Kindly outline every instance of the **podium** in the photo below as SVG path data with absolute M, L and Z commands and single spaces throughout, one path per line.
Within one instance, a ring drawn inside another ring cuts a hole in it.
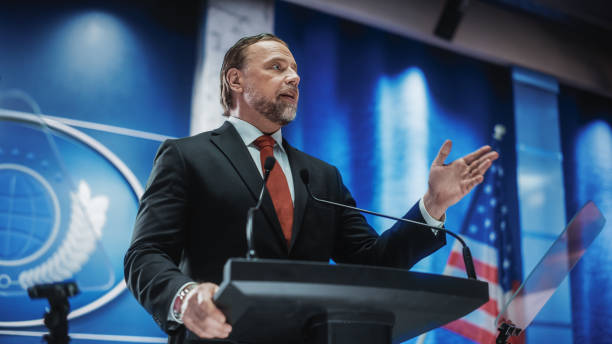
M 233 328 L 229 340 L 237 343 L 296 344 L 376 344 L 398 343 L 445 324 L 469 313 L 489 300 L 488 286 L 485 282 L 460 278 L 407 271 L 399 269 L 354 265 L 332 265 L 314 262 L 260 259 L 229 259 L 224 268 L 224 279 L 214 298 L 216 305 L 223 311 Z

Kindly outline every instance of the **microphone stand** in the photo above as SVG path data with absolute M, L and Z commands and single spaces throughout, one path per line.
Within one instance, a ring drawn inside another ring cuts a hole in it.
M 32 286 L 27 289 L 30 299 L 37 299 L 46 298 L 50 306 L 48 310 L 44 315 L 44 324 L 50 332 L 43 336 L 43 340 L 50 344 L 67 344 L 71 341 L 68 332 L 68 322 L 67 317 L 70 310 L 70 306 L 68 298 L 78 294 L 79 290 L 76 282 L 65 282 L 59 283 L 41 284 Z
M 386 218 L 406 223 L 408 223 L 426 227 L 432 229 L 441 231 L 450 235 L 457 239 L 462 245 L 463 258 L 468 278 L 476 280 L 477 279 L 472 257 L 471 252 L 462 238 L 456 234 L 448 230 L 416 221 L 392 216 L 354 207 L 347 205 L 330 201 L 317 198 L 313 195 L 309 186 L 309 172 L 305 169 L 301 169 L 300 175 L 310 197 L 317 202 L 334 206 L 346 208 L 364 213 Z
M 255 206 L 248 209 L 247 215 L 246 230 L 247 250 L 246 259 L 252 259 L 256 258 L 256 254 L 253 242 L 253 221 L 254 213 L 259 210 L 261 206 L 266 188 L 266 184 L 272 169 L 275 165 L 276 161 L 274 157 L 272 156 L 266 158 L 264 165 L 264 170 L 263 185 L 259 196 L 258 201 Z

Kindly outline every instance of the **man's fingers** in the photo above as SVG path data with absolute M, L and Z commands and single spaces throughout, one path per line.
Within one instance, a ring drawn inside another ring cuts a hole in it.
M 208 316 L 212 318 L 221 323 L 225 323 L 226 322 L 226 318 L 224 314 L 211 302 L 210 303 L 208 310 Z
M 202 325 L 205 329 L 205 331 L 212 334 L 216 337 L 220 338 L 224 338 L 228 336 L 231 330 L 231 326 L 228 324 L 220 322 L 215 319 L 209 317 L 204 321 Z
M 492 163 L 492 161 L 487 159 L 479 163 L 479 165 L 474 168 L 470 173 L 470 177 L 472 177 L 478 175 L 484 175 Z
M 464 182 L 465 189 L 466 193 L 472 190 L 473 188 L 484 180 L 484 178 L 482 175 L 478 175 L 474 177 L 473 177 Z
M 491 166 L 486 164 L 488 162 L 492 163 L 492 161 L 497 159 L 500 155 L 498 153 L 494 151 L 490 151 L 480 158 L 472 163 L 470 167 L 470 175 L 474 175 L 478 173 L 483 174 L 484 174 L 489 167 Z
M 208 314 L 206 305 L 204 303 L 200 303 L 202 304 L 188 305 L 190 306 L 186 312 L 185 311 L 185 315 L 189 314 L 193 316 L 193 318 L 201 320 L 206 318 Z
M 450 153 L 452 146 L 452 141 L 450 140 L 446 140 L 441 147 L 437 155 L 432 164 L 433 165 L 443 165 L 446 159 Z
M 222 323 L 226 323 L 226 318 L 224 314 L 218 309 L 212 300 L 214 293 L 217 288 L 211 288 L 204 291 L 204 296 L 202 301 L 198 304 L 198 308 L 204 313 L 206 317 L 211 317 Z
M 498 153 L 494 151 L 490 151 L 482 156 L 478 159 L 474 161 L 469 165 L 470 173 L 473 174 L 475 170 L 479 170 L 483 164 L 483 162 L 496 160 L 499 156 L 499 154 Z
M 231 326 L 227 324 L 221 323 L 211 318 L 207 318 L 207 319 L 203 321 L 199 321 L 186 318 L 184 322 L 188 329 L 194 333 L 201 338 L 226 338 L 230 334 L 231 330 Z
M 209 317 L 201 325 L 202 329 L 203 327 L 203 332 L 207 333 L 210 336 L 207 338 L 226 338 L 230 334 L 231 330 L 231 326 L 228 324 L 220 322 L 214 319 Z
M 470 165 L 475 161 L 485 154 L 491 151 L 491 147 L 487 145 L 482 147 L 475 151 L 467 155 L 463 158 L 467 165 Z
M 478 160 L 484 161 L 482 160 L 489 160 L 493 161 L 497 159 L 499 157 L 499 153 L 495 151 L 490 151 L 487 153 Z
M 232 330 L 232 326 L 225 322 L 225 316 L 215 307 L 213 310 L 214 305 L 211 306 L 203 304 L 200 305 L 190 313 L 185 315 L 183 319 L 184 323 L 187 327 L 190 330 L 202 338 L 226 338 Z
M 213 338 L 212 334 L 208 333 L 208 332 L 205 327 L 203 327 L 199 321 L 191 319 L 192 318 L 184 317 L 183 321 L 185 325 L 188 329 L 199 337 L 202 338 Z
M 203 283 L 197 287 L 196 295 L 188 300 L 187 308 L 183 317 L 183 321 L 186 327 L 201 338 L 226 338 L 232 330 L 231 326 L 226 323 L 226 317 L 216 306 L 212 300 L 214 293 L 218 290 L 218 286 L 211 283 Z
M 215 321 L 222 323 L 226 323 L 226 318 L 224 314 L 217 308 L 211 300 L 205 300 L 198 304 L 193 307 L 193 311 L 196 317 L 202 320 L 210 318 L 215 319 Z

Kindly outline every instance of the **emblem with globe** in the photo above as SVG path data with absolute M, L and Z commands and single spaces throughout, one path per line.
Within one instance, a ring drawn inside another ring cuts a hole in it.
M 41 257 L 49 248 L 57 236 L 59 224 L 59 206 L 57 197 L 50 185 L 39 173 L 23 165 L 0 163 L 0 266 L 11 266 L 18 267 L 29 263 Z M 4 271 L 0 275 L 0 293 L 18 292 L 24 289 L 19 285 L 17 276 L 11 276 Z
M 64 230 L 60 231 L 61 219 L 60 202 L 50 182 L 39 173 L 24 165 L 13 163 L 2 163 L 0 167 L 0 187 L 5 185 L 6 194 L 0 195 L 0 235 L 3 239 L 3 249 L 0 255 L 0 266 L 4 267 L 0 273 L 0 295 L 22 293 L 29 287 L 36 284 L 58 282 L 75 277 L 94 252 L 106 218 L 105 214 L 108 207 L 108 198 L 101 196 L 91 199 L 89 186 L 85 181 L 81 181 L 77 190 L 73 190 L 60 173 L 53 173 L 53 186 L 70 195 L 69 217 L 63 216 L 64 220 L 69 219 L 67 226 L 61 226 Z M 17 149 L 13 149 L 13 159 L 18 160 L 19 153 Z
M 0 109 L 0 309 L 15 309 L 9 313 L 0 312 L 0 327 L 17 327 L 42 325 L 42 308 L 38 304 L 30 303 L 26 289 L 32 285 L 72 280 L 77 282 L 82 293 L 71 300 L 73 311 L 70 316 L 75 317 L 91 312 L 112 300 L 124 290 L 122 256 L 128 242 L 142 187 L 129 168 L 102 144 L 80 131 L 61 123 L 28 113 Z

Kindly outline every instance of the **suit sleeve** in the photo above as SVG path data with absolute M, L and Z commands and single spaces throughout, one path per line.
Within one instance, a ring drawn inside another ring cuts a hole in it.
M 337 228 L 333 259 L 340 263 L 346 263 L 384 266 L 402 268 L 410 268 L 420 260 L 434 252 L 446 244 L 445 234 L 441 232 L 434 234 L 430 229 L 412 224 L 400 222 L 399 221 L 380 235 L 368 224 L 364 216 L 360 212 L 340 208 L 337 212 Z M 349 191 L 343 183 L 340 174 L 336 169 L 338 202 L 355 207 L 356 203 Z M 425 223 L 417 202 L 402 218 Z
M 172 334 L 180 325 L 168 320 L 168 313 L 174 296 L 181 286 L 192 280 L 177 268 L 185 242 L 185 220 L 187 211 L 188 189 L 188 177 L 185 165 L 180 152 L 173 142 L 169 140 L 161 145 L 156 156 L 146 190 L 141 198 L 139 210 L 137 215 L 131 244 L 124 258 L 124 270 L 127 286 L 139 302 L 153 317 L 156 322 L 166 333 Z

